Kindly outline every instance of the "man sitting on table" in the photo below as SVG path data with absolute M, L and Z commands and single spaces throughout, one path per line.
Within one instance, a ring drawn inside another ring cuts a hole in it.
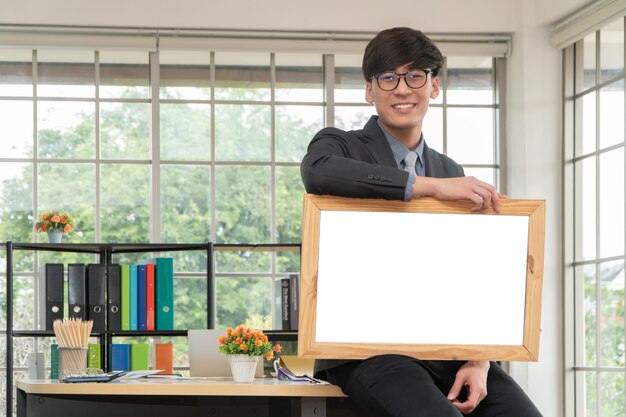
M 365 48 L 362 70 L 366 83 L 365 100 L 375 106 L 377 116 L 372 116 L 362 130 L 346 131 L 334 128 L 325 128 L 315 135 L 302 162 L 300 173 L 308 193 L 351 197 L 392 199 L 408 201 L 417 196 L 430 196 L 443 200 L 470 200 L 474 212 L 492 206 L 498 212 L 500 195 L 493 186 L 473 177 L 465 177 L 462 167 L 451 159 L 428 147 L 422 135 L 422 125 L 431 99 L 435 99 L 440 91 L 438 72 L 443 64 L 443 56 L 434 43 L 420 31 L 407 28 L 393 28 L 380 32 Z M 462 414 L 484 417 L 508 416 L 541 417 L 540 413 L 523 391 L 496 363 L 484 361 L 425 361 L 402 355 L 380 355 L 364 360 L 316 360 L 315 376 L 337 385 L 358 404 L 374 417 L 396 416 L 458 417 Z M 471 319 L 471 310 L 463 320 Z M 423 235 L 414 239 L 426 239 Z

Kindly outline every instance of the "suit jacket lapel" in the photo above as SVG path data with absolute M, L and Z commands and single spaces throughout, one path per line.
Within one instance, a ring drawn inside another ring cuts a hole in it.
M 363 135 L 372 140 L 366 145 L 373 158 L 378 163 L 382 165 L 398 168 L 393 153 L 385 136 L 377 122 L 377 116 L 372 116 L 363 128 Z
M 424 152 L 425 176 L 430 177 L 436 177 L 438 178 L 443 176 L 444 170 L 442 164 L 441 159 L 434 155 L 425 142 L 424 144 Z

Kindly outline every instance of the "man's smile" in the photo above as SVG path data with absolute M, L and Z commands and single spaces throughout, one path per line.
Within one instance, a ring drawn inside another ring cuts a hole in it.
M 416 104 L 414 103 L 398 103 L 400 104 L 396 104 L 392 105 L 392 108 L 397 109 L 401 109 L 412 108 L 416 106 Z

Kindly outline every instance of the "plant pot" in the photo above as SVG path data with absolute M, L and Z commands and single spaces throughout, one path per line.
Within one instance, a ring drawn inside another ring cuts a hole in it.
M 230 363 L 231 371 L 233 378 L 233 382 L 240 383 L 252 383 L 253 381 L 259 357 L 258 356 L 240 355 L 227 355 Z
M 63 235 L 63 231 L 60 229 L 52 229 L 47 232 L 48 238 L 49 243 L 61 243 Z

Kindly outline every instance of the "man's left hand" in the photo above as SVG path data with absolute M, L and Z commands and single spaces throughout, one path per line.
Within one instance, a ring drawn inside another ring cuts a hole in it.
M 456 376 L 455 381 L 447 397 L 458 410 L 464 414 L 470 414 L 487 395 L 487 376 L 490 365 L 488 361 L 469 361 L 458 369 Z M 458 396 L 463 386 L 467 387 L 468 393 L 467 401 L 461 402 L 458 400 Z

